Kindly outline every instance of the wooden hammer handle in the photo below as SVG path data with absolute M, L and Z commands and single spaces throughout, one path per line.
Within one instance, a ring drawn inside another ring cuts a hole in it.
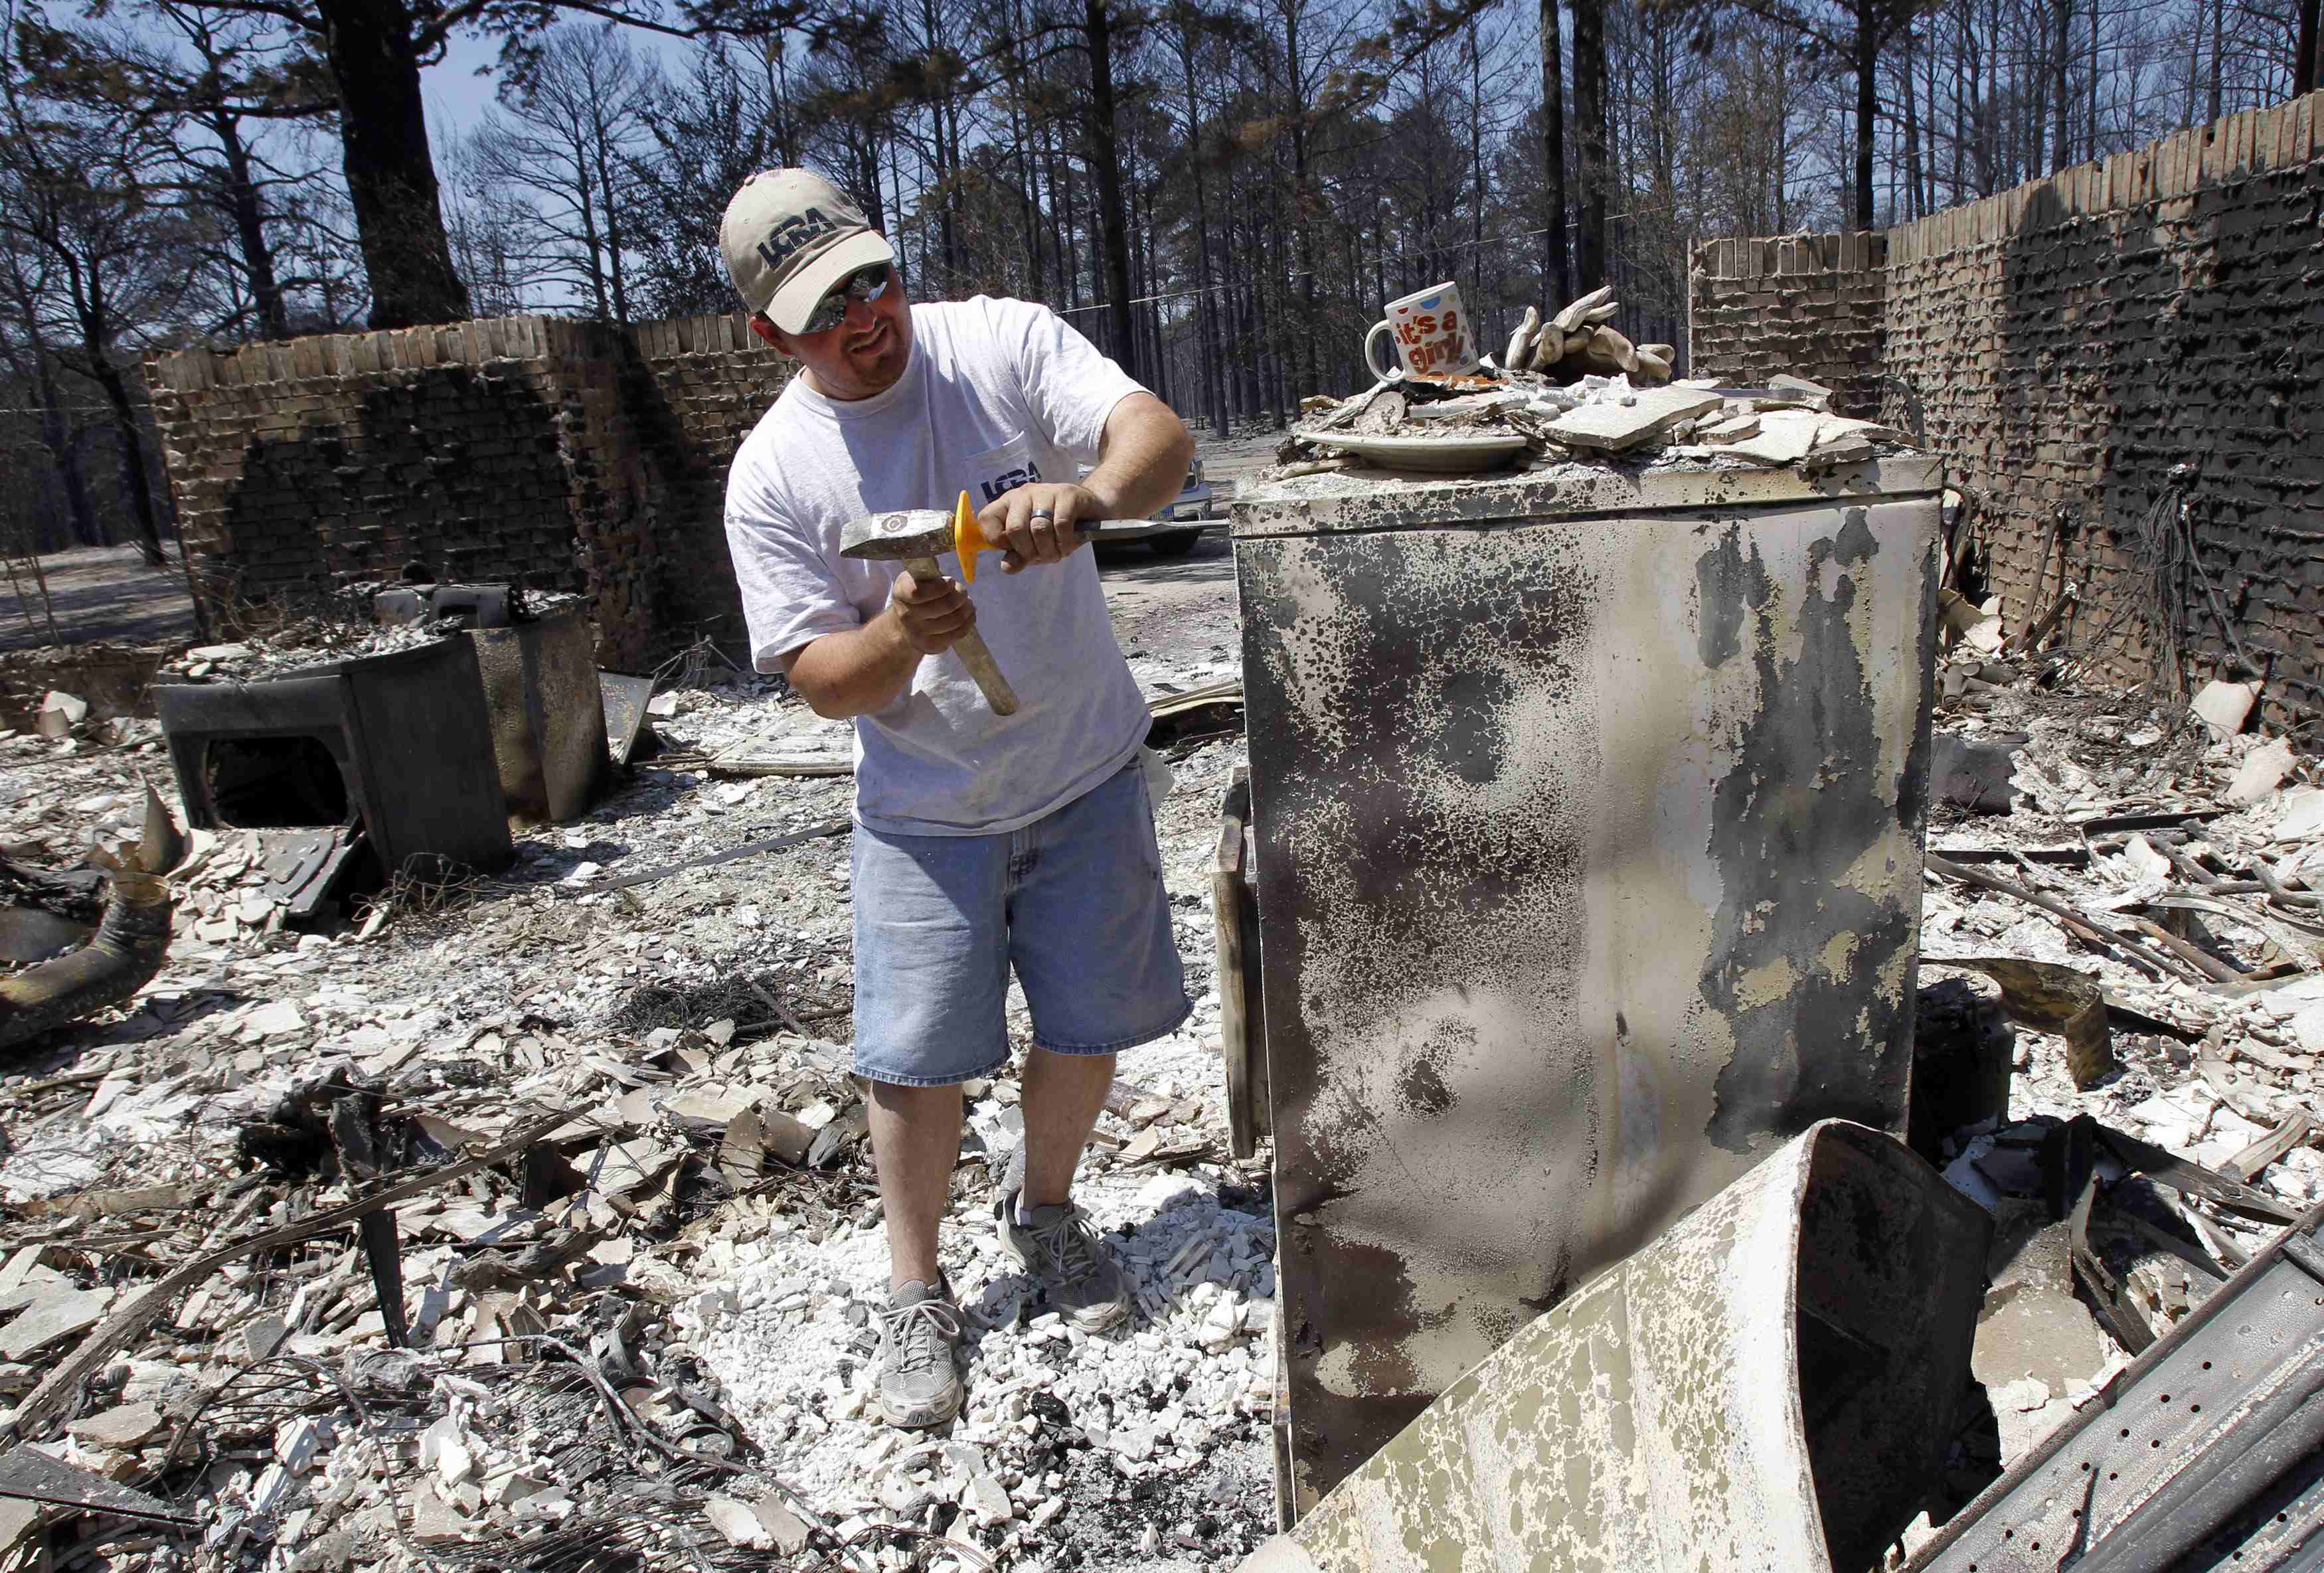
M 970 672 L 996 715 L 1008 716 L 1018 712 L 1018 699 L 979 633 L 971 628 L 952 648 Z M 944 577 L 933 557 L 902 558 L 902 567 L 919 582 L 934 582 Z

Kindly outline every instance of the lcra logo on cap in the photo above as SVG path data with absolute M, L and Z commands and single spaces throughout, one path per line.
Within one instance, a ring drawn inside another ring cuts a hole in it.
M 787 262 L 801 248 L 827 235 L 837 232 L 843 225 L 811 205 L 800 213 L 786 217 L 758 242 L 754 249 L 771 273 L 779 273 Z

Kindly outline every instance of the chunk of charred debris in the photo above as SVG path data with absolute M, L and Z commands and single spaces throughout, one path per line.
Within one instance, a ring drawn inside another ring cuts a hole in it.
M 1976 813 L 2004 815 L 2013 812 L 2015 801 L 2012 780 L 2015 768 L 2015 753 L 2029 741 L 2024 733 L 1997 734 L 1976 741 L 1941 731 L 1935 734 L 1933 787 L 1940 802 Z
M 1931 1164 L 1944 1163 L 1943 1143 L 1953 1132 L 1992 1118 L 2006 1118 L 2015 1038 L 2006 1015 L 2001 984 L 1982 974 L 1923 978 L 1916 997 L 1911 1090 L 1908 1101 L 1908 1145 Z

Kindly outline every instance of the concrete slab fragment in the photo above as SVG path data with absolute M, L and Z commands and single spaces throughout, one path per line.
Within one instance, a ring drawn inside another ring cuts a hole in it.
M 1643 444 L 1680 421 L 1693 419 L 1720 408 L 1724 401 L 1715 394 L 1675 387 L 1640 391 L 1630 404 L 1591 404 L 1566 413 L 1548 426 L 1550 437 L 1571 446 L 1607 452 L 1621 452 Z
M 1767 410 L 1759 416 L 1760 428 L 1758 436 L 1730 446 L 1729 453 L 1771 466 L 1794 465 L 1814 448 L 1817 434 L 1824 418 L 1812 410 Z
M 100 1320 L 114 1298 L 111 1290 L 53 1291 L 37 1300 L 0 1330 L 0 1357 L 15 1362 L 47 1346 L 86 1330 Z

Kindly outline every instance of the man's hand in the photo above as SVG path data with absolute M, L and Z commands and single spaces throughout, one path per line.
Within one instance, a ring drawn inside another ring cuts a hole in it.
M 921 655 L 936 655 L 953 647 L 973 628 L 976 620 L 974 604 L 959 584 L 945 577 L 925 583 L 906 571 L 892 584 L 890 609 L 905 640 Z
M 1001 560 L 1002 572 L 1013 574 L 1030 565 L 1060 562 L 1086 542 L 1074 529 L 1076 520 L 1106 518 L 1104 501 L 1083 485 L 1033 483 L 1015 488 L 986 506 L 978 515 L 980 526 L 993 543 L 1005 546 Z

